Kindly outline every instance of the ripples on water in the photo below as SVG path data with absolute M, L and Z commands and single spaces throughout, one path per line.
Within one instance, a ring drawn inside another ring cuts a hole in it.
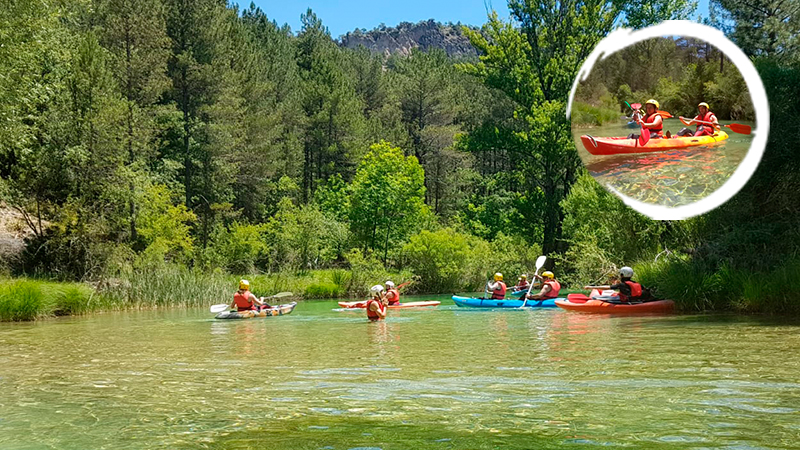
M 800 363 L 798 326 L 725 316 L 619 317 L 589 316 L 553 310 L 465 311 L 446 301 L 441 308 L 425 310 L 392 310 L 387 322 L 368 323 L 359 311 L 334 311 L 335 302 L 301 303 L 292 315 L 261 320 L 213 321 L 204 310 L 111 314 L 27 324 L 0 324 L 0 448 L 384 448 L 573 448 L 630 446 L 636 448 L 797 448 L 800 431 Z
M 580 135 L 589 134 L 596 136 L 626 136 L 632 131 L 623 125 L 617 124 L 607 126 L 584 129 L 574 128 L 573 133 L 581 158 L 592 176 L 600 183 L 638 201 L 672 207 L 690 204 L 708 196 L 724 184 L 737 168 L 748 152 L 753 136 L 738 134 L 724 128 L 730 137 L 726 140 L 712 145 L 658 152 L 622 155 L 600 156 L 591 155 L 584 148 L 580 140 Z M 667 119 L 664 126 L 675 134 L 683 126 L 677 119 Z

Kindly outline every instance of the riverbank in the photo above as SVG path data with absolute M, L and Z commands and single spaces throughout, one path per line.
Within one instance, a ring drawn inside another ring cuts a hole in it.
M 256 295 L 267 296 L 280 292 L 292 292 L 294 300 L 315 299 L 364 298 L 369 285 L 391 279 L 398 285 L 412 281 L 402 292 L 407 295 L 415 293 L 436 295 L 448 293 L 427 292 L 410 272 L 390 272 L 379 267 L 351 270 L 340 269 L 307 271 L 303 273 L 279 273 L 241 276 L 217 272 L 206 273 L 177 266 L 165 266 L 161 268 L 132 272 L 116 278 L 108 278 L 96 283 L 72 283 L 26 278 L 0 279 L 0 321 L 29 321 L 58 316 L 87 314 L 102 311 L 141 310 L 165 308 L 194 308 L 227 301 L 241 278 L 248 278 Z M 714 268 L 695 261 L 681 259 L 673 256 L 656 262 L 646 261 L 633 265 L 638 280 L 658 297 L 675 300 L 678 311 L 689 312 L 726 311 L 757 314 L 800 315 L 800 276 L 800 258 L 791 259 L 778 269 L 767 271 L 747 271 L 724 266 Z M 564 292 L 580 292 L 580 283 L 564 284 Z

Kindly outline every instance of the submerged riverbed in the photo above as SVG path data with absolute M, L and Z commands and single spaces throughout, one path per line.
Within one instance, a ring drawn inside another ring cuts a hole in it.
M 752 135 L 741 135 L 723 127 L 730 138 L 712 145 L 648 153 L 597 156 L 589 154 L 580 142 L 580 136 L 586 134 L 594 136 L 626 136 L 632 132 L 638 134 L 639 129 L 629 129 L 622 121 L 617 124 L 591 128 L 573 128 L 573 135 L 581 157 L 590 174 L 600 183 L 636 200 L 671 207 L 690 204 L 708 196 L 722 186 L 734 172 L 747 154 L 752 141 Z M 665 119 L 664 131 L 669 130 L 674 134 L 684 127 L 677 119 Z M 754 127 L 755 123 L 743 122 Z M 728 120 L 721 124 L 730 124 Z
M 258 320 L 215 321 L 207 310 L 130 312 L 63 318 L 33 323 L 0 323 L 0 449 L 172 448 L 441 449 L 634 447 L 639 448 L 800 448 L 800 323 L 739 316 L 680 316 L 616 317 L 582 315 L 555 309 L 529 310 L 472 310 L 455 307 L 445 296 L 441 307 L 418 310 L 391 310 L 388 321 L 369 324 L 361 311 L 335 311 L 335 301 L 301 302 L 292 315 Z

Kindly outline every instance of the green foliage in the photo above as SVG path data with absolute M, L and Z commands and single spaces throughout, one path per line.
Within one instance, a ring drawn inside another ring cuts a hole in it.
M 309 285 L 305 290 L 303 295 L 305 299 L 321 299 L 338 298 L 343 297 L 345 293 L 340 286 L 334 283 L 324 283 L 317 283 Z
M 390 247 L 402 242 L 414 229 L 428 212 L 424 199 L 425 192 L 424 181 L 424 171 L 414 156 L 405 157 L 400 149 L 392 147 L 389 143 L 384 141 L 373 145 L 361 163 L 352 184 L 350 216 L 351 227 L 359 243 L 369 250 L 382 249 L 385 262 Z
M 188 223 L 192 223 L 196 218 L 195 214 L 190 211 L 182 204 L 176 205 L 172 203 L 170 193 L 164 185 L 154 185 L 147 189 L 139 217 L 139 231 L 148 250 L 157 258 L 163 259 L 165 257 L 179 261 L 185 261 L 192 250 L 193 241 Z
M 616 272 L 618 268 L 631 263 L 645 256 L 658 253 L 664 235 L 667 231 L 668 223 L 653 221 L 637 213 L 628 207 L 617 197 L 607 191 L 585 171 L 572 188 L 570 194 L 562 204 L 566 215 L 563 225 L 564 235 L 570 246 L 563 256 L 569 264 L 566 268 L 569 272 L 568 281 L 585 284 L 605 281 L 607 276 Z
M 593 125 L 600 126 L 609 123 L 619 122 L 620 113 L 616 108 L 602 107 L 596 107 L 580 102 L 573 102 L 571 113 L 571 121 L 573 125 L 583 126 L 588 125 Z
M 266 255 L 268 247 L 265 241 L 266 224 L 257 225 L 234 222 L 230 226 L 221 228 L 214 238 L 214 245 L 212 249 L 216 256 L 217 265 L 225 268 L 232 273 L 251 273 L 255 272 L 256 263 Z
M 481 242 L 471 236 L 459 233 L 452 229 L 448 228 L 434 232 L 424 230 L 420 233 L 411 237 L 409 241 L 403 248 L 403 252 L 409 267 L 420 278 L 420 282 L 424 289 L 434 292 L 455 292 L 461 290 L 469 284 L 476 268 L 476 243 Z

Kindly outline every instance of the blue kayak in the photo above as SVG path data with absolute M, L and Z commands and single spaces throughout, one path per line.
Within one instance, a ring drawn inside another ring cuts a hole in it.
M 627 127 L 630 128 L 638 128 L 642 127 L 636 122 L 630 121 L 627 123 Z
M 505 299 L 501 300 L 473 298 L 457 296 L 451 296 L 457 306 L 462 307 L 487 308 L 518 308 L 523 305 L 523 301 L 518 299 Z M 540 307 L 552 308 L 556 307 L 555 300 L 564 300 L 561 298 L 556 299 L 538 300 L 528 300 L 525 307 L 535 308 Z

